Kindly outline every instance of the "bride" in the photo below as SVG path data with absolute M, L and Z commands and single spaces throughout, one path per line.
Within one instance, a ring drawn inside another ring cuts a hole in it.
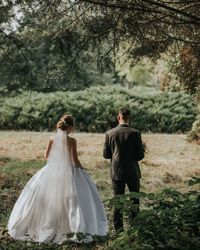
M 46 151 L 47 164 L 41 169 L 29 180 L 15 204 L 9 219 L 8 226 L 8 232 L 14 239 L 25 240 L 33 240 L 39 242 L 47 242 L 51 241 L 61 243 L 69 238 L 66 234 L 74 233 L 72 240 L 79 242 L 76 233 L 83 233 L 85 236 L 84 242 L 92 241 L 92 235 L 96 235 L 103 236 L 107 234 L 108 229 L 107 220 L 104 208 L 95 185 L 88 174 L 84 170 L 78 158 L 76 140 L 69 136 L 74 126 L 74 120 L 72 116 L 68 115 L 64 115 L 57 124 L 57 131 L 55 135 L 51 137 Z

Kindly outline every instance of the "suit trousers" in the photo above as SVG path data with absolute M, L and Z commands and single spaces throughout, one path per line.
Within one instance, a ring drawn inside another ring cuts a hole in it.
M 131 179 L 127 178 L 128 179 L 120 180 L 112 180 L 112 184 L 114 195 L 120 195 L 125 194 L 125 189 L 126 183 L 130 192 L 139 192 L 140 186 L 140 178 L 134 179 L 136 178 Z M 121 209 L 114 207 L 113 219 L 114 227 L 116 232 L 124 230 L 123 229 L 123 215 L 121 211 Z M 129 219 L 129 225 L 132 225 L 132 222 L 133 220 L 137 215 L 139 211 L 139 199 L 137 198 L 131 198 L 132 202 L 135 206 L 137 208 L 133 211 L 132 212 Z

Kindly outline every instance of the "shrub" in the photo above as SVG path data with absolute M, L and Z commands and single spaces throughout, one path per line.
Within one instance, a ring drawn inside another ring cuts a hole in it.
M 162 92 L 139 92 L 134 88 L 130 90 L 117 86 L 108 86 L 104 87 L 92 87 L 82 91 L 72 92 L 66 92 L 42 93 L 32 92 L 31 95 L 26 92 L 18 96 L 11 98 L 3 98 L 2 96 L 0 101 L 2 105 L 0 109 L 1 113 L 0 120 L 0 129 L 31 130 L 41 131 L 42 130 L 53 130 L 59 118 L 66 113 L 72 114 L 76 120 L 76 126 L 79 131 L 92 132 L 103 132 L 108 129 L 114 127 L 117 123 L 116 117 L 118 109 L 125 106 L 130 108 L 132 112 L 132 125 L 139 130 L 148 132 L 164 132 L 169 133 L 189 131 L 196 116 L 196 109 L 191 96 L 182 93 Z
M 199 142 L 200 142 L 200 114 L 199 114 L 196 119 L 194 123 L 193 124 L 191 132 L 190 130 L 189 138 L 193 140 L 195 140 Z
M 199 236 L 200 232 L 200 194 L 194 191 L 190 191 L 187 193 L 181 193 L 175 190 L 166 189 L 160 193 L 139 193 L 141 194 L 134 193 L 123 195 L 113 198 L 110 203 L 121 208 L 127 218 L 133 207 L 132 203 L 130 201 L 130 197 L 138 197 L 145 198 L 148 202 L 148 206 L 141 210 L 137 218 L 132 222 L 132 226 L 128 228 L 123 232 L 118 235 L 110 242 L 107 249 L 112 250 L 123 250 L 127 249 L 144 250 L 148 249 L 157 250 L 195 250 L 200 249 L 200 240 Z M 200 184 L 200 178 L 192 178 L 189 184 Z

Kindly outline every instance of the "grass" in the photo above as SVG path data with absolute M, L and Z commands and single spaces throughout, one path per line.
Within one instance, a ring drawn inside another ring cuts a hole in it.
M 16 132 L 0 132 L 0 225 L 0 250 L 5 241 L 6 249 L 17 249 L 15 248 L 27 249 L 101 249 L 105 247 L 105 243 L 99 244 L 83 245 L 79 246 L 74 244 L 58 246 L 52 244 L 44 245 L 14 241 L 8 237 L 7 233 L 3 231 L 7 224 L 7 221 L 12 208 L 24 185 L 39 169 L 45 165 L 44 154 L 45 148 L 51 133 L 21 132 Z M 142 139 L 146 142 L 148 149 L 147 157 L 141 163 L 142 176 L 141 185 L 141 191 L 148 192 L 156 192 L 166 188 L 173 188 L 183 192 L 188 191 L 189 187 L 184 183 L 193 176 L 200 176 L 200 146 L 189 142 L 186 135 L 182 134 L 168 135 L 170 134 L 144 134 Z M 112 197 L 112 190 L 109 172 L 109 162 L 102 157 L 102 151 L 104 139 L 104 134 L 76 133 L 73 136 L 78 140 L 78 147 L 79 157 L 82 163 L 95 182 L 100 193 L 102 199 L 105 200 Z M 106 202 L 105 206 L 109 221 L 109 230 L 112 231 L 112 222 L 111 209 Z M 142 206 L 145 206 L 145 201 L 142 201 Z

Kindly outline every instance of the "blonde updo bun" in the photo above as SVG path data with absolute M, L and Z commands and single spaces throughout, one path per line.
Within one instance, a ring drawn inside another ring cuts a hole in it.
M 67 130 L 69 127 L 74 127 L 74 118 L 70 115 L 65 115 L 61 117 L 57 124 L 57 129 L 61 129 L 63 131 Z

